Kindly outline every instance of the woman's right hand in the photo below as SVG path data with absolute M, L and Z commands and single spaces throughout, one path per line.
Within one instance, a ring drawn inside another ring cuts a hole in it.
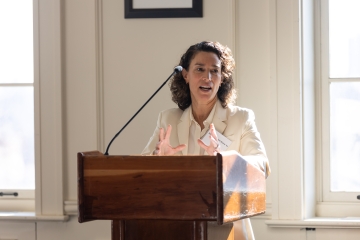
M 208 155 L 212 156 L 216 156 L 220 151 L 220 147 L 218 139 L 215 128 L 213 123 L 211 123 L 210 126 L 210 133 L 209 138 L 210 136 L 210 142 L 209 146 L 205 145 L 200 138 L 199 140 L 198 138 L 198 143 L 202 149 L 203 148 L 208 154 Z
M 183 150 L 186 146 L 185 144 L 178 145 L 177 147 L 173 147 L 170 145 L 170 141 L 171 129 L 172 129 L 171 125 L 168 125 L 168 127 L 165 133 L 163 128 L 160 128 L 159 138 L 159 142 L 156 144 L 156 148 L 153 152 L 153 155 L 162 156 L 173 155 L 178 152 Z

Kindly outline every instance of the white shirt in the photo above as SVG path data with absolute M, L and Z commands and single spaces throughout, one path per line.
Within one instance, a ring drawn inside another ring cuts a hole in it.
M 215 111 L 216 103 L 215 103 L 209 115 L 205 121 L 203 123 L 205 128 L 201 130 L 201 126 L 196 121 L 193 115 L 192 111 L 192 107 L 190 106 L 190 112 L 189 116 L 190 120 L 189 134 L 188 145 L 188 154 L 195 155 L 204 155 L 204 149 L 200 147 L 200 146 L 197 141 L 199 139 L 205 135 L 208 130 L 210 125 L 213 121 L 213 119 Z

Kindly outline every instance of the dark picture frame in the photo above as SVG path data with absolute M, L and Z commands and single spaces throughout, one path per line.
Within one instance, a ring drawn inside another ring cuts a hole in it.
M 192 0 L 192 8 L 160 8 L 138 9 L 133 9 L 133 0 L 124 0 L 125 6 L 125 19 L 136 18 L 199 18 L 203 17 L 203 8 L 202 4 L 203 0 Z

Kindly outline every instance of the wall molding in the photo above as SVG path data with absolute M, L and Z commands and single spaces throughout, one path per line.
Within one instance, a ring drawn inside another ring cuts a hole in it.
M 104 86 L 103 63 L 103 7 L 102 9 L 103 4 L 102 0 L 96 0 L 95 9 L 95 29 L 96 37 L 95 35 L 96 51 L 96 103 L 97 125 L 97 149 L 102 152 L 104 152 L 106 147 L 105 145 L 104 130 Z
M 360 228 L 360 218 L 309 218 L 311 219 L 297 220 L 269 220 L 265 221 L 268 227 L 281 228 L 301 228 L 299 229 L 308 228 L 329 228 L 334 229 L 334 228 L 338 229 L 351 228 Z
M 78 202 L 76 201 L 64 201 L 64 211 L 66 215 L 68 215 L 77 216 L 78 214 Z
M 316 205 L 316 216 L 327 217 L 325 218 L 332 217 L 340 218 L 351 217 L 356 217 L 360 216 L 360 204 L 357 202 L 350 203 L 342 202 L 318 202 Z
M 63 215 L 63 170 L 64 148 L 64 134 L 63 83 L 64 72 L 63 65 L 63 30 L 62 28 L 63 0 L 36 0 L 34 3 L 34 32 L 35 78 L 34 85 L 37 92 L 35 92 L 35 105 L 39 104 L 35 110 L 36 114 L 35 123 L 35 186 L 35 203 L 36 215 Z
M 37 222 L 44 221 L 61 222 L 65 222 L 69 220 L 71 218 L 67 215 L 41 215 L 37 214 L 34 212 L 0 212 L 0 222 L 4 221 L 7 222 L 11 221 L 22 222 Z

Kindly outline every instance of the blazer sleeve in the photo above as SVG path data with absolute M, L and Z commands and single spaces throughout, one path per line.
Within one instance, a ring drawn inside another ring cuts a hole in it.
M 158 117 L 157 124 L 152 136 L 150 138 L 146 146 L 143 150 L 141 154 L 142 155 L 152 155 L 152 154 L 155 149 L 155 147 L 157 143 L 159 140 L 159 133 L 161 126 L 162 113 L 161 111 Z
M 264 145 L 261 139 L 260 134 L 257 129 L 255 122 L 255 115 L 253 111 L 248 109 L 248 111 L 246 111 L 247 115 L 245 118 L 246 119 L 241 137 L 239 149 L 239 153 L 247 160 L 252 163 L 258 166 L 264 172 L 266 177 L 270 174 L 271 170 L 270 169 L 269 163 Z

